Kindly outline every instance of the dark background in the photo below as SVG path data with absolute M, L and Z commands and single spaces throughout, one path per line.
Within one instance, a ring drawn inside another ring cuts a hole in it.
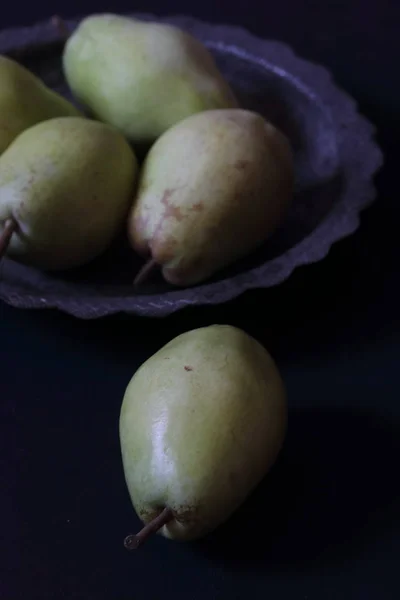
M 387 160 L 377 179 L 378 201 L 363 214 L 360 231 L 334 247 L 325 261 L 299 270 L 284 284 L 272 290 L 249 293 L 222 307 L 184 311 L 166 320 L 150 321 L 121 316 L 85 323 L 55 312 L 23 312 L 0 304 L 0 515 L 0 596 L 1 600 L 57 598 L 95 600 L 156 599 L 164 597 L 189 600 L 223 598 L 289 600 L 386 600 L 400 598 L 399 566 L 400 548 L 400 394 L 399 245 L 397 236 L 400 219 L 397 156 L 400 97 L 400 5 L 397 0 L 330 2 L 283 0 L 277 2 L 235 1 L 190 3 L 174 1 L 116 2 L 63 1 L 51 6 L 40 0 L 30 4 L 15 0 L 1 9 L 1 27 L 29 24 L 57 12 L 70 17 L 90 12 L 136 10 L 163 14 L 186 13 L 211 21 L 238 24 L 261 36 L 286 41 L 303 57 L 325 64 L 333 71 L 336 81 L 356 98 L 362 112 L 378 126 L 378 138 Z M 126 491 L 119 452 L 118 419 L 123 392 L 135 369 L 164 343 L 187 329 L 218 322 L 236 324 L 261 340 L 275 356 L 289 390 L 289 432 L 282 455 L 267 479 L 233 519 L 208 539 L 195 544 L 177 544 L 157 537 L 133 555 L 123 549 L 122 539 L 139 525 Z

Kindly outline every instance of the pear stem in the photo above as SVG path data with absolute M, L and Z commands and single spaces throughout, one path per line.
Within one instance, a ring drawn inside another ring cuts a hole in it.
M 124 545 L 126 549 L 131 550 L 135 550 L 141 545 L 150 537 L 170 521 L 172 520 L 173 516 L 172 510 L 167 507 L 157 516 L 151 522 L 144 526 L 138 534 L 132 534 L 127 536 L 124 541 Z
M 140 285 L 145 282 L 154 270 L 159 267 L 158 263 L 152 258 L 147 261 L 139 271 L 136 276 L 134 280 L 133 285 L 136 287 Z
M 67 40 L 70 36 L 70 33 L 68 29 L 64 20 L 58 15 L 54 15 L 51 19 L 52 26 L 54 27 L 60 36 L 63 40 Z
M 3 231 L 0 235 L 0 261 L 1 261 L 7 250 L 13 234 L 17 230 L 17 226 L 16 222 L 12 219 L 8 219 L 5 223 Z

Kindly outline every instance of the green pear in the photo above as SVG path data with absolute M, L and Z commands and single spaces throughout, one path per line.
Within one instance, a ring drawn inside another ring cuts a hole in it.
M 37 77 L 27 69 L 15 61 L 5 56 L 0 56 L 0 155 L 21 132 L 37 123 L 56 117 L 67 116 L 81 116 L 80 111 L 60 95 L 49 88 Z
M 20 134 L 11 144 L 0 158 L 0 248 L 11 258 L 44 270 L 65 269 L 85 264 L 103 252 L 111 242 L 118 231 L 123 230 L 135 186 L 137 171 L 137 162 L 134 153 L 120 132 L 108 125 L 80 117 L 61 117 L 37 124 Z
M 287 423 L 287 407 L 285 387 L 277 367 L 269 353 L 260 343 L 240 329 L 226 325 L 214 325 L 189 331 L 173 339 L 151 357 L 138 369 L 126 389 L 120 413 L 120 440 L 124 474 L 132 503 L 137 515 L 147 525 L 138 536 L 128 536 L 124 544 L 132 549 L 142 543 L 149 533 L 158 529 L 164 537 L 179 540 L 192 540 L 203 536 L 215 529 L 232 515 L 265 476 L 277 458 L 285 438 Z
M 259 114 L 244 109 L 218 109 L 200 113 L 187 118 L 165 132 L 151 148 L 143 164 L 136 198 L 132 206 L 128 221 L 128 234 L 132 245 L 139 253 L 150 257 L 150 261 L 138 275 L 136 281 L 141 281 L 149 266 L 160 265 L 165 280 L 174 285 L 183 286 L 197 284 L 260 246 L 277 228 L 283 220 L 293 194 L 294 173 L 292 152 L 287 137 Z
M 90 110 L 92 115 L 119 128 L 132 143 L 145 147 L 152 143 L 168 128 L 189 115 L 211 108 L 237 107 L 237 102 L 231 89 L 218 69 L 212 56 L 201 42 L 176 26 L 154 22 L 148 22 L 112 14 L 98 14 L 83 19 L 66 44 L 63 59 L 65 76 L 75 96 Z

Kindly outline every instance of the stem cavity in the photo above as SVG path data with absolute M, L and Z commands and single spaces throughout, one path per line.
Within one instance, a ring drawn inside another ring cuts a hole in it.
M 125 538 L 124 543 L 125 548 L 129 550 L 133 550 L 137 549 L 141 545 L 150 537 L 163 527 L 163 526 L 169 522 L 173 519 L 173 514 L 170 508 L 166 507 L 162 512 L 149 523 L 143 527 L 141 531 L 137 534 L 133 534 L 129 535 Z

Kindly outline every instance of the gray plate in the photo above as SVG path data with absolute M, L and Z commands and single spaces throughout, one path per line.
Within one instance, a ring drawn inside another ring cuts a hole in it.
M 128 247 L 125 240 L 118 240 L 106 254 L 86 267 L 66 273 L 46 274 L 8 260 L 3 261 L 0 273 L 0 297 L 10 304 L 22 308 L 56 308 L 81 318 L 96 318 L 121 311 L 146 316 L 163 316 L 190 305 L 215 304 L 225 302 L 252 288 L 265 288 L 279 284 L 291 274 L 296 267 L 324 259 L 333 243 L 355 231 L 359 225 L 359 213 L 373 201 L 376 194 L 372 178 L 383 162 L 382 153 L 374 141 L 375 127 L 359 114 L 354 100 L 336 86 L 327 70 L 297 57 L 287 45 L 257 38 L 241 28 L 211 25 L 188 17 L 174 17 L 163 19 L 149 15 L 133 15 L 145 19 L 173 22 L 201 39 L 213 53 L 221 70 L 232 86 L 244 107 L 258 111 L 267 117 L 288 135 L 295 151 L 296 191 L 293 206 L 282 227 L 262 248 L 200 286 L 184 289 L 173 289 L 159 279 L 137 294 L 132 289 L 132 279 L 142 262 Z M 51 24 L 47 21 L 30 28 L 7 30 L 0 33 L 0 53 L 6 53 L 18 59 L 41 77 L 51 87 L 71 98 L 61 67 L 62 44 Z M 71 31 L 77 26 L 77 20 L 66 22 Z

